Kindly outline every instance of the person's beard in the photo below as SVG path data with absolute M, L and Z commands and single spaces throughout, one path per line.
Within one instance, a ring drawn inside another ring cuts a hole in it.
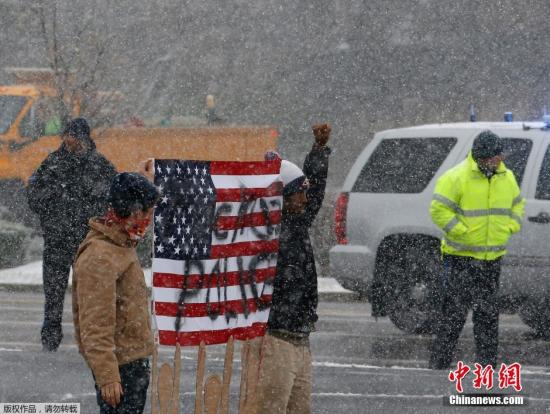
M 480 170 L 487 178 L 491 178 L 496 172 L 496 170 L 497 168 L 493 166 L 483 165 L 478 165 L 478 166 Z

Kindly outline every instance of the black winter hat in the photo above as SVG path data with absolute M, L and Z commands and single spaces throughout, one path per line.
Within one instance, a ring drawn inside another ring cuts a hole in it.
M 492 132 L 488 130 L 480 133 L 474 140 L 472 147 L 472 155 L 475 160 L 490 158 L 494 157 L 503 153 L 504 150 L 502 141 L 500 137 Z
M 90 133 L 90 127 L 86 119 L 82 118 L 77 118 L 69 121 L 65 126 L 62 135 L 69 135 L 77 139 L 82 140 L 91 140 Z
M 122 218 L 127 218 L 133 213 L 139 211 L 145 211 L 154 206 L 159 197 L 159 193 L 156 187 L 148 180 L 140 174 L 124 172 L 117 175 L 113 180 L 110 187 L 107 200 L 110 206 L 113 208 L 116 215 Z

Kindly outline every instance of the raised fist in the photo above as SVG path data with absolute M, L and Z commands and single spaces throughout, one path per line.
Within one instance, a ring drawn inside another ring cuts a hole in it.
M 312 126 L 313 135 L 314 135 L 316 143 L 321 147 L 325 146 L 329 139 L 331 130 L 330 124 L 326 123 L 322 123 L 324 124 L 316 124 Z

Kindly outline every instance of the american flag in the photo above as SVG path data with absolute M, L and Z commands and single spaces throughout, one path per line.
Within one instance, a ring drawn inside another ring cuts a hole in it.
M 181 345 L 215 344 L 224 343 L 232 336 L 236 339 L 248 339 L 265 334 L 276 268 L 282 203 L 282 183 L 279 176 L 280 160 L 261 162 L 229 162 L 173 160 L 155 160 L 155 182 L 162 195 L 154 211 L 153 306 L 160 344 L 174 346 L 178 340 Z

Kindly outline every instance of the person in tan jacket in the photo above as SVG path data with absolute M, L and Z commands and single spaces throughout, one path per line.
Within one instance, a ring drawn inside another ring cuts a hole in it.
M 148 296 L 143 272 L 139 262 L 135 247 L 144 234 L 151 221 L 153 208 L 158 198 L 158 189 L 143 176 L 133 173 L 121 173 L 116 176 L 110 187 L 108 198 L 108 211 L 104 217 L 92 218 L 89 223 L 90 231 L 79 247 L 74 265 L 73 292 L 73 314 L 76 340 L 80 351 L 93 373 L 100 413 L 142 413 L 145 403 L 150 374 L 149 359 L 154 347 L 148 304 Z

